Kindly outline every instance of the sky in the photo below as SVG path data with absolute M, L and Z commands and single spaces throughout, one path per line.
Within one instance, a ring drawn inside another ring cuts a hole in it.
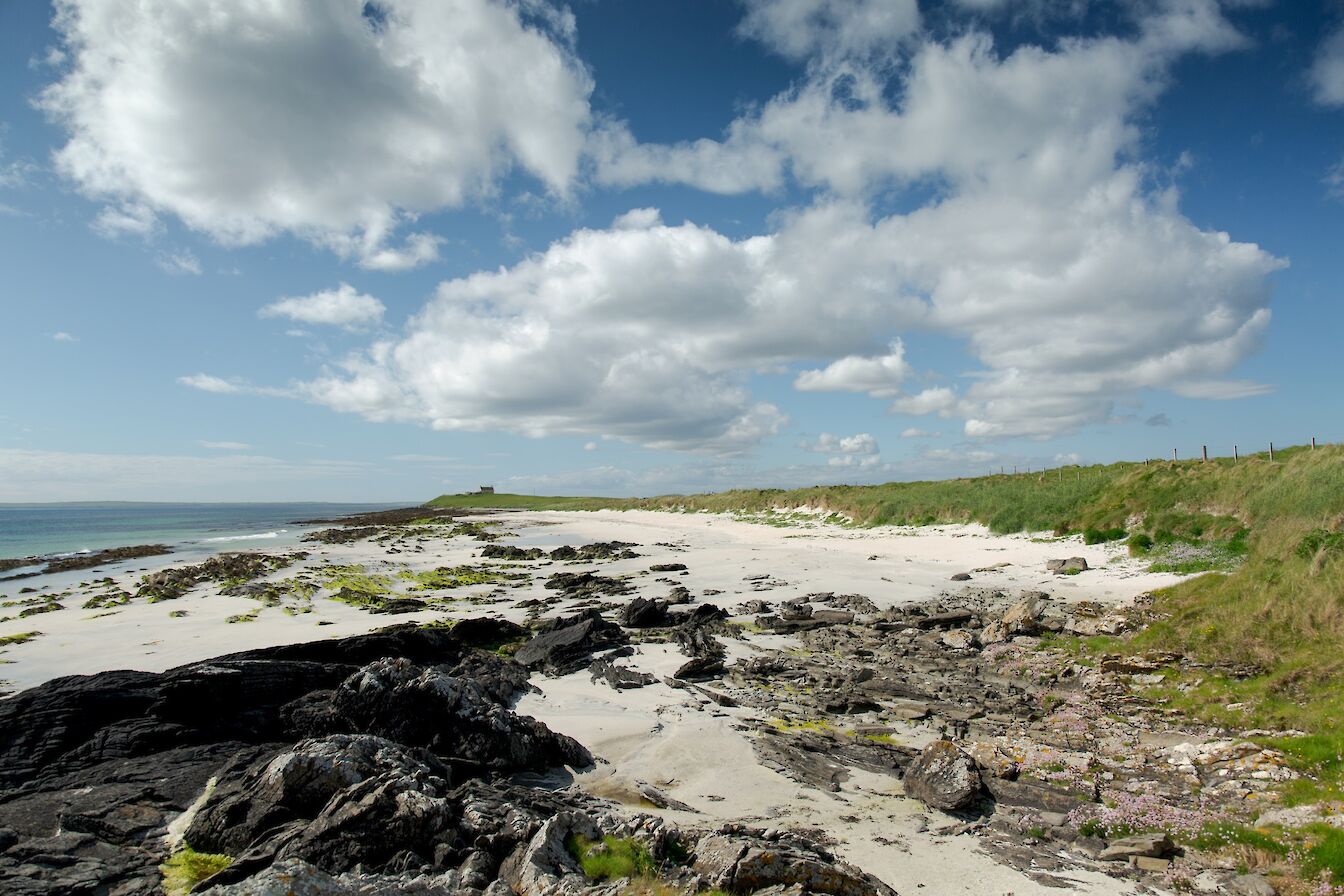
M 1339 339 L 1344 327 L 1344 4 L 1333 0 L 601 0 L 61 0 L 0 4 L 0 500 L 418 500 L 486 485 L 522 493 L 628 495 L 935 478 L 1238 450 L 1344 439 Z

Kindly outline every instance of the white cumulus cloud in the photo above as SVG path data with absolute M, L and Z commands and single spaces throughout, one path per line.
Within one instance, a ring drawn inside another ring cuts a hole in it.
M 232 394 L 244 391 L 243 387 L 236 383 L 219 377 L 203 373 L 178 377 L 179 384 L 202 391 L 218 394 Z
M 348 283 L 341 282 L 337 288 L 318 292 L 307 296 L 285 298 L 259 309 L 258 316 L 265 318 L 281 317 L 307 324 L 340 326 L 349 329 L 355 329 L 379 323 L 385 311 L 385 305 L 375 297 L 360 293 Z
M 868 433 L 860 433 L 850 436 L 839 436 L 829 433 L 822 433 L 815 441 L 803 443 L 801 448 L 816 453 L 847 455 L 877 455 L 880 450 L 876 438 Z
M 907 61 L 898 67 L 871 63 L 840 39 L 838 25 L 815 28 L 796 51 L 828 62 L 809 68 L 801 83 L 727 125 L 722 139 L 642 146 L 617 124 L 599 134 L 596 177 L 614 182 L 678 180 L 712 190 L 772 189 L 786 183 L 814 192 L 807 205 L 774 214 L 769 231 L 737 239 L 693 222 L 667 223 L 655 209 L 635 208 L 604 229 L 581 229 L 511 266 L 447 280 L 400 334 L 373 342 L 296 387 L 296 393 L 341 411 L 453 430 L 504 430 L 531 435 L 607 436 L 647 446 L 732 454 L 780 432 L 785 415 L 752 393 L 753 378 L 784 370 L 799 390 L 843 390 L 874 394 L 894 413 L 959 418 L 967 437 L 1048 437 L 1111 419 L 1115 401 L 1147 388 L 1218 399 L 1251 394 L 1264 387 L 1225 378 L 1257 348 L 1269 324 L 1269 276 L 1284 263 L 1254 245 L 1196 225 L 1181 213 L 1179 193 L 1152 188 L 1153 170 L 1140 159 L 1139 123 L 1183 54 L 1231 50 L 1242 43 L 1213 0 L 1156 0 L 1126 37 L 1093 36 L 1001 51 L 987 34 L 972 30 L 943 41 L 912 36 Z M 934 387 L 911 390 L 902 336 L 928 332 L 966 349 Z M 931 199 L 894 213 L 874 211 L 887 188 L 932 183 Z M 805 6 L 758 4 L 748 13 L 772 16 Z M 831 12 L 867 8 L 858 2 L 810 5 Z
M 876 53 L 889 54 L 903 40 L 920 28 L 920 15 L 916 0 L 747 0 L 747 13 L 738 30 L 745 36 L 755 38 L 787 58 L 865 56 Z
M 1310 71 L 1310 77 L 1316 100 L 1324 105 L 1344 105 L 1344 26 L 1334 30 L 1328 35 L 1319 48 Z
M 591 79 L 572 53 L 573 17 L 532 4 L 485 0 L 294 0 L 282 3 L 240 3 L 223 0 L 58 0 L 54 25 L 68 59 L 63 75 L 41 94 L 40 105 L 69 135 L 56 157 L 57 168 L 87 194 L 110 203 L 96 226 L 108 232 L 148 233 L 158 215 L 171 215 L 226 244 L 251 244 L 282 232 L 293 233 L 378 269 L 401 269 L 437 256 L 437 237 L 414 232 L 398 245 L 396 234 L 418 214 L 454 206 L 490 192 L 501 175 L 519 168 L 556 193 L 567 191 L 576 175 L 590 117 Z
M 900 339 L 891 343 L 888 354 L 875 357 L 846 356 L 819 370 L 807 370 L 800 373 L 795 380 L 794 386 L 801 391 L 842 391 L 865 392 L 877 398 L 893 397 L 897 392 L 898 386 L 912 373 L 904 357 L 904 350 Z

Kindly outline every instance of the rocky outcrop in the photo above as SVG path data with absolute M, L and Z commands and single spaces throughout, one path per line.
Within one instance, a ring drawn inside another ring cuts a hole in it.
M 604 681 L 615 690 L 624 690 L 642 687 L 652 684 L 657 680 L 655 676 L 622 666 L 607 658 L 600 658 L 594 660 L 588 667 L 594 681 Z
M 379 527 L 373 526 L 365 526 L 361 527 L 347 527 L 323 529 L 308 533 L 302 537 L 301 541 L 329 544 L 348 544 L 375 536 L 381 531 Z
M 1054 559 L 1046 561 L 1046 569 L 1056 575 L 1070 575 L 1089 570 L 1087 559 L 1080 557 Z
M 490 544 L 484 547 L 481 552 L 481 557 L 487 559 L 497 559 L 513 561 L 527 561 L 541 559 L 545 553 L 539 548 L 521 548 L 513 546 Z
M 560 561 L 583 561 L 633 559 L 641 556 L 631 549 L 640 545 L 618 541 L 594 543 L 575 548 L 567 545 L 552 550 L 549 555 L 550 559 Z
M 598 575 L 592 572 L 556 573 L 548 578 L 544 586 L 548 590 L 560 591 L 563 597 L 571 599 L 583 599 L 606 596 L 619 596 L 631 593 L 630 585 L 621 579 Z
M 27 567 L 42 567 L 42 569 L 2 578 L 9 579 L 30 578 L 37 575 L 50 574 L 83 570 L 129 560 L 172 553 L 172 548 L 162 544 L 153 544 L 113 548 L 54 558 L 35 557 L 0 559 L 0 573 Z
M 237 856 L 216 883 L 235 884 L 267 871 L 278 860 L 291 869 L 316 868 L 329 878 L 366 874 L 401 875 L 422 869 L 455 881 L 448 891 L 483 892 L 510 853 L 531 838 L 547 817 L 575 806 L 574 801 L 496 779 L 501 774 L 591 762 L 584 747 L 507 708 L 526 681 L 525 669 L 474 646 L 489 646 L 512 625 L 486 619 L 443 630 L 402 627 L 370 635 L 241 653 L 160 673 L 117 672 L 57 679 L 0 703 L 0 892 L 19 894 L 157 894 L 168 822 L 199 802 L 185 835 L 192 848 Z
M 256 579 L 286 567 L 308 555 L 301 553 L 282 555 L 272 555 L 257 553 L 227 553 L 214 556 L 199 564 L 170 568 L 144 576 L 136 596 L 153 602 L 178 598 L 193 588 L 205 582 L 231 583 L 235 585 Z
M 644 628 L 665 626 L 669 624 L 668 613 L 668 605 L 665 601 L 657 600 L 651 600 L 641 597 L 637 597 L 620 611 L 620 620 L 622 625 L 632 628 Z
M 933 808 L 949 812 L 964 810 L 973 805 L 982 794 L 982 784 L 979 772 L 974 761 L 949 741 L 939 740 L 929 745 L 905 772 L 904 783 L 906 794 L 916 798 Z
M 829 894 L 836 896 L 895 896 L 895 891 L 875 878 L 844 862 L 814 844 L 786 835 L 767 836 L 733 827 L 702 837 L 696 845 L 693 868 L 709 886 L 737 893 L 759 893 L 775 887 L 799 887 L 802 893 Z
M 523 666 L 556 675 L 564 675 L 587 666 L 593 654 L 629 643 L 621 627 L 607 620 L 595 609 L 573 616 L 554 619 L 542 627 L 537 635 L 515 653 L 514 659 Z

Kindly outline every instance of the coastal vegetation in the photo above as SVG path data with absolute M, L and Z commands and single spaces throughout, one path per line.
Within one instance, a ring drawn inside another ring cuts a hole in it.
M 195 885 L 228 867 L 233 861 L 231 856 L 197 852 L 188 846 L 184 847 L 171 855 L 160 867 L 163 878 L 163 891 L 170 896 L 185 896 Z

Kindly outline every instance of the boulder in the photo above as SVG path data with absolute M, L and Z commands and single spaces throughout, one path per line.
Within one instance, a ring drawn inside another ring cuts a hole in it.
M 768 839 L 760 836 L 721 832 L 703 836 L 696 846 L 692 869 L 712 887 L 738 893 L 795 893 L 799 892 L 837 896 L 895 896 L 895 891 L 878 880 L 812 845 L 785 838 Z
M 603 618 L 596 609 L 575 616 L 554 620 L 515 653 L 514 659 L 524 667 L 543 670 L 553 675 L 564 675 L 588 666 L 592 654 L 629 643 L 620 626 Z
M 979 644 L 976 634 L 966 629 L 953 629 L 942 634 L 940 640 L 943 645 L 951 649 L 963 650 L 976 648 Z
M 956 582 L 969 581 L 973 578 L 969 573 L 963 572 L 962 572 L 951 575 L 950 580 Z
M 1021 600 L 1008 609 L 1003 615 L 1001 621 L 1012 635 L 1028 635 L 1035 634 L 1038 628 L 1037 624 L 1042 612 L 1042 599 L 1043 595 L 1039 592 L 1032 592 L 1023 596 Z
M 1063 559 L 1052 559 L 1046 561 L 1046 570 L 1058 575 L 1073 574 L 1088 570 L 1089 566 L 1086 559 L 1081 557 L 1074 557 Z
M 941 740 L 930 743 L 906 771 L 904 781 L 905 793 L 920 800 L 930 807 L 949 812 L 959 811 L 970 807 L 980 796 L 982 789 L 981 777 L 974 761 L 949 741 Z
M 725 671 L 725 659 L 721 656 L 707 655 L 694 657 L 679 667 L 672 677 L 677 680 L 690 681 L 701 681 L 721 677 Z
M 632 602 L 621 610 L 621 624 L 627 627 L 636 628 L 661 627 L 668 624 L 667 604 L 661 601 L 647 599 L 643 597 L 636 597 Z

